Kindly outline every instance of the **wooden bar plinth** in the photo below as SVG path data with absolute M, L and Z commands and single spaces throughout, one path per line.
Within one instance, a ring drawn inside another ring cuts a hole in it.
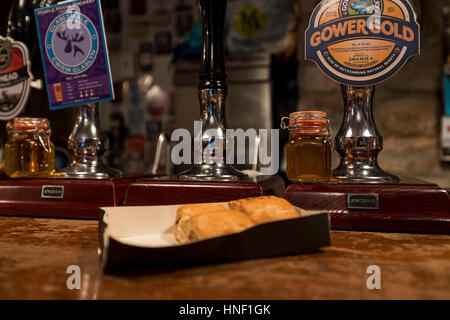
M 308 210 L 325 210 L 331 214 L 331 225 L 333 229 L 355 230 L 362 231 L 414 232 L 423 233 L 450 233 L 450 202 L 448 192 L 437 185 L 418 180 L 402 179 L 400 183 L 384 184 L 321 183 L 317 184 L 293 184 L 286 190 L 285 198 L 295 205 Z M 369 197 L 378 198 L 378 208 L 352 209 L 355 204 L 350 203 L 350 196 L 362 199 Z
M 90 219 L 98 219 L 99 209 L 101 207 L 119 206 L 123 204 L 128 186 L 132 183 L 136 181 L 138 177 L 127 177 L 118 179 L 100 180 L 63 179 L 59 178 L 51 179 L 34 179 L 0 180 L 0 216 L 44 217 L 61 218 Z
M 266 195 L 274 195 L 281 196 L 284 194 L 285 186 L 283 179 L 277 176 L 271 176 L 269 177 L 261 177 L 256 180 L 250 180 L 242 182 L 218 182 L 196 181 L 189 181 L 164 178 L 141 179 L 129 186 L 124 206 L 169 205 L 195 203 L 222 202 L 251 197 Z

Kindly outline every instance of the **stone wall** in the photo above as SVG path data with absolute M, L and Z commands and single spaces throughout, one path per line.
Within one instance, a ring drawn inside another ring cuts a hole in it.
M 442 6 L 449 0 L 415 0 L 413 4 L 417 7 L 419 21 L 421 25 L 421 55 L 411 58 L 400 72 L 393 78 L 377 86 L 374 104 L 374 112 L 377 125 L 384 138 L 384 149 L 380 155 L 380 163 L 385 170 L 399 174 L 405 174 L 422 178 L 438 183 L 445 187 L 450 187 L 450 170 L 444 170 L 439 160 L 440 140 L 440 118 L 442 114 L 442 67 L 444 59 L 443 54 L 443 32 Z M 299 74 L 299 109 L 306 110 L 310 108 L 326 110 L 330 116 L 334 135 L 339 130 L 343 115 L 343 103 L 340 86 L 321 73 L 314 63 L 304 60 L 304 34 L 312 11 L 319 1 L 301 0 L 301 20 L 299 36 L 299 59 L 300 63 Z M 336 166 L 339 158 L 335 154 L 334 164 Z

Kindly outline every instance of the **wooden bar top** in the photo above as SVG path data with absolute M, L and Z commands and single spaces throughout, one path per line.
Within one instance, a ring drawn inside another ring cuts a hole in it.
M 197 266 L 182 269 L 158 270 L 150 274 L 136 271 L 117 275 L 102 275 L 97 258 L 98 222 L 90 221 L 0 217 L 0 299 L 450 299 L 450 236 L 440 235 L 398 234 L 339 231 L 332 231 L 332 246 L 313 254 L 216 265 Z M 369 265 L 378 265 L 381 269 L 381 290 L 369 290 L 366 285 L 367 277 L 366 270 Z M 81 290 L 69 290 L 65 284 L 70 275 L 65 272 L 69 265 L 78 265 L 81 269 Z

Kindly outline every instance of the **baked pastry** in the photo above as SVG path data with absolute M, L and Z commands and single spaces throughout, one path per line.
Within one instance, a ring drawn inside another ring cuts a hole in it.
M 222 211 L 227 209 L 223 206 L 218 204 L 205 203 L 207 204 L 189 204 L 181 206 L 177 211 L 176 222 L 177 223 L 183 218 L 190 218 L 195 215 L 216 211 Z
M 291 204 L 285 199 L 273 196 L 261 196 L 263 197 L 249 198 L 240 200 L 232 201 L 228 203 L 231 210 L 241 211 L 247 215 L 253 222 L 257 224 L 286 219 L 298 218 L 299 214 Z
M 174 229 L 174 235 L 176 240 L 180 241 L 180 235 L 181 231 L 184 227 L 184 225 L 188 224 L 191 218 L 195 216 L 216 211 L 220 211 L 227 210 L 224 206 L 217 204 L 188 204 L 180 207 L 177 211 Z
M 192 242 L 239 232 L 243 231 L 253 226 L 254 224 L 250 218 L 241 212 L 223 209 L 222 211 L 216 211 L 200 214 L 196 214 L 189 219 L 181 224 L 179 222 L 177 226 L 177 240 L 182 244 L 184 244 Z M 182 222 L 183 218 L 179 221 Z
M 286 219 L 298 218 L 299 214 L 296 210 L 289 202 L 284 199 L 273 196 L 265 196 L 263 197 L 251 198 L 233 201 L 228 202 L 230 210 L 219 204 L 195 204 L 183 205 L 178 209 L 174 228 L 174 234 L 176 239 L 179 243 L 184 244 L 192 242 L 234 233 L 241 232 L 257 224 Z

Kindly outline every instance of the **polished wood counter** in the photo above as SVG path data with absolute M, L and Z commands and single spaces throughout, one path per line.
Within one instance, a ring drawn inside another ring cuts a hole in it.
M 367 233 L 332 231 L 332 246 L 313 254 L 216 265 L 190 267 L 176 270 L 156 270 L 151 274 L 141 272 L 113 275 L 102 275 L 97 259 L 97 222 L 91 221 L 63 220 L 0 217 L 0 299 L 450 299 L 450 236 L 437 235 Z M 81 290 L 69 290 L 66 285 L 67 278 L 66 267 L 77 264 L 81 269 Z M 371 265 L 378 265 L 381 269 L 381 290 L 368 290 L 366 286 L 368 275 L 365 270 Z

